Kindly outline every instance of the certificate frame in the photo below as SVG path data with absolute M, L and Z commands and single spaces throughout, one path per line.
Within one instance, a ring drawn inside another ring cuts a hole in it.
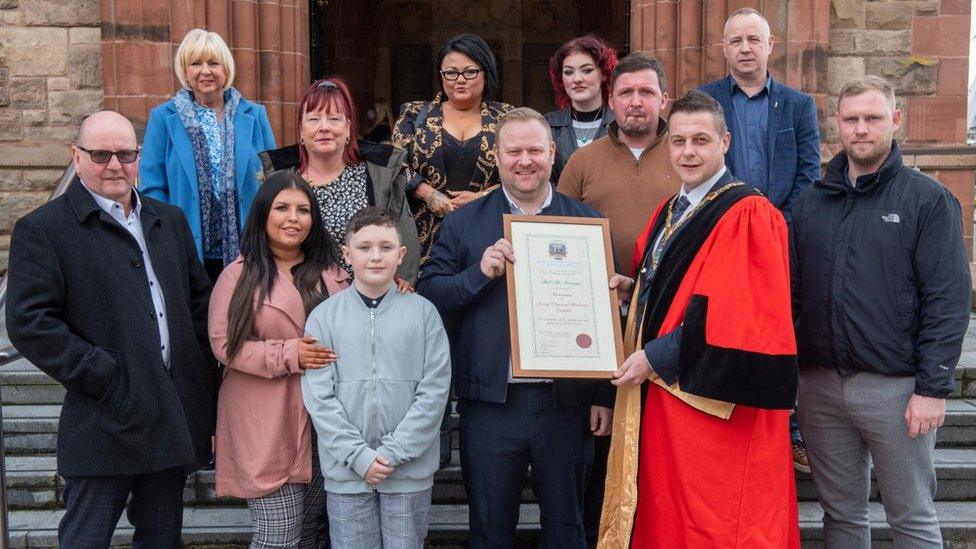
M 607 284 L 614 271 L 609 222 L 606 218 L 503 214 L 504 237 L 514 246 L 516 261 L 507 265 L 507 289 L 513 378 L 557 378 L 610 379 L 625 359 L 616 289 L 610 289 Z M 542 290 L 542 296 L 534 296 L 532 288 L 548 290 L 549 278 L 540 286 L 538 273 L 552 274 L 553 259 L 565 259 L 569 249 L 584 252 L 581 266 L 579 261 L 570 262 L 586 271 L 577 278 L 570 277 L 566 284 L 583 288 L 573 305 L 592 305 L 593 311 L 588 311 L 585 306 L 572 308 L 577 318 L 567 318 L 565 323 L 584 327 L 575 338 L 575 347 L 570 343 L 573 327 L 555 327 L 558 334 L 551 339 L 565 345 L 557 349 L 548 341 L 539 345 L 540 330 L 560 325 L 553 319 L 542 319 L 537 327 L 537 310 L 549 310 L 557 298 Z M 549 238 L 547 252 L 549 257 L 534 261 L 528 251 L 531 244 L 536 251 Z M 536 309 L 537 298 L 543 304 Z

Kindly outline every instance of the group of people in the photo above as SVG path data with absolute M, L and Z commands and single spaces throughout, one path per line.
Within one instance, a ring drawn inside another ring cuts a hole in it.
M 131 124 L 118 113 L 99 112 L 84 120 L 72 153 L 78 176 L 64 195 L 18 220 L 11 239 L 7 330 L 23 355 L 66 387 L 58 438 L 58 471 L 65 479 L 61 546 L 106 548 L 126 506 L 136 547 L 178 547 L 185 476 L 209 463 L 213 435 L 217 494 L 247 499 L 255 547 L 420 548 L 426 540 L 434 472 L 450 462 L 449 394 L 458 397 L 461 472 L 469 503 L 469 548 L 515 547 L 520 501 L 530 465 L 545 547 L 800 547 L 793 466 L 810 468 L 821 499 L 827 547 L 870 547 L 867 507 L 872 462 L 897 546 L 941 547 L 932 456 L 969 316 L 971 286 L 958 201 L 935 180 L 902 164 L 894 133 L 902 122 L 891 85 L 879 76 L 858 77 L 842 87 L 834 117 L 842 147 L 821 178 L 817 112 L 812 98 L 773 79 L 766 64 L 775 41 L 761 12 L 741 8 L 728 17 L 722 40 L 730 75 L 669 102 L 663 64 L 638 52 L 622 58 L 593 35 L 573 39 L 555 53 L 549 69 L 559 109 L 547 114 L 499 103 L 496 60 L 483 40 L 469 33 L 447 40 L 436 57 L 441 90 L 433 100 L 406 103 L 393 125 L 384 102 L 374 103 L 370 140 L 360 139 L 356 105 L 343 78 L 314 81 L 299 102 L 295 145 L 277 148 L 265 110 L 233 89 L 234 60 L 220 36 L 198 29 L 185 36 L 173 63 L 183 89 L 151 113 L 141 149 Z M 609 381 L 514 377 L 505 276 L 516 253 L 503 235 L 503 214 L 609 218 L 617 273 L 607 283 L 620 297 L 626 359 Z

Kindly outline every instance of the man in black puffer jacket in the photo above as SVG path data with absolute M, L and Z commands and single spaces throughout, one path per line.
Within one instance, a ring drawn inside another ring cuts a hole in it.
M 936 485 L 933 457 L 936 430 L 945 419 L 945 398 L 954 388 L 953 374 L 969 319 L 971 280 L 963 241 L 961 211 L 958 201 L 937 180 L 903 164 L 899 148 L 892 138 L 901 121 L 892 86 L 881 78 L 870 76 L 853 80 L 842 88 L 835 117 L 844 150 L 830 161 L 825 178 L 803 193 L 793 206 L 793 290 L 799 366 L 799 420 L 825 516 L 824 529 L 826 547 L 869 548 L 870 542 L 867 507 L 872 460 L 896 546 L 942 547 L 940 529 L 932 501 Z

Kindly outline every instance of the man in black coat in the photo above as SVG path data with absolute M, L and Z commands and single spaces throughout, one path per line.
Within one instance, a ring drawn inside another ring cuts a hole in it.
M 66 387 L 58 433 L 58 471 L 65 479 L 66 512 L 58 530 L 61 548 L 107 548 L 129 495 L 128 518 L 135 528 L 133 546 L 168 548 L 180 546 L 183 488 L 187 474 L 209 461 L 213 397 L 214 362 L 207 337 L 207 311 L 211 284 L 196 256 L 193 238 L 183 213 L 174 207 L 143 196 L 132 187 L 138 173 L 138 146 L 133 126 L 122 115 L 108 111 L 94 114 L 83 122 L 72 156 L 78 175 L 65 194 L 20 219 L 14 227 L 10 250 L 7 325 L 11 341 L 28 360 Z
M 937 429 L 942 425 L 969 319 L 971 279 L 963 238 L 963 223 L 959 201 L 938 181 L 904 164 L 893 136 L 902 121 L 891 84 L 875 75 L 853 79 L 840 90 L 835 118 L 843 150 L 829 162 L 825 178 L 800 195 L 793 208 L 793 291 L 799 367 L 799 418 L 824 516 L 824 540 L 827 548 L 868 548 L 871 543 L 868 514 L 872 462 L 895 547 L 941 548 L 943 544 L 933 501 L 936 485 L 933 457 Z

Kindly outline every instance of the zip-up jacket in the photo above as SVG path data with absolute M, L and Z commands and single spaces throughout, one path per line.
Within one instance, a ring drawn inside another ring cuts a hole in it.
M 390 476 L 375 487 L 378 492 L 399 493 L 421 491 L 431 487 L 439 462 L 439 430 L 450 387 L 450 351 L 446 334 L 437 311 L 431 303 L 417 294 L 400 294 L 392 284 L 377 308 L 368 308 L 353 286 L 326 300 L 311 312 L 305 331 L 340 357 L 330 366 L 306 371 L 302 380 L 303 399 L 317 432 L 319 453 L 326 491 L 348 494 L 371 492 L 374 488 L 362 479 L 378 455 L 383 455 L 395 467 Z
M 903 164 L 899 147 L 893 143 L 891 152 L 877 173 L 860 176 L 852 187 L 845 178 L 849 160 L 843 151 L 830 161 L 825 178 L 800 195 L 793 208 L 793 269 L 794 314 L 800 367 L 833 367 L 845 376 L 861 371 L 915 378 L 915 395 L 945 398 L 954 388 L 953 376 L 968 323 L 971 300 L 971 278 L 963 242 L 961 208 L 954 196 L 935 179 Z

